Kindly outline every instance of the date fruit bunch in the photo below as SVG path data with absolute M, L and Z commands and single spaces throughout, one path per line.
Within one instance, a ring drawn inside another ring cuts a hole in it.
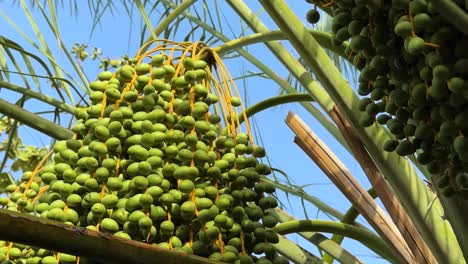
M 435 182 L 443 195 L 449 196 L 456 195 L 462 199 L 468 199 L 468 36 L 452 24 L 457 18 L 448 19 L 444 9 L 438 7 L 441 1 L 429 0 L 394 0 L 390 1 L 370 0 L 340 0 L 322 1 L 306 0 L 315 5 L 306 16 L 310 23 L 316 23 L 319 18 L 317 5 L 329 11 L 332 16 L 332 45 L 340 45 L 345 42 L 347 58 L 360 72 L 357 93 L 362 96 L 359 106 L 361 111 L 360 124 L 365 128 L 377 123 L 386 126 L 394 138 L 385 143 L 384 149 L 389 152 L 394 151 L 401 156 L 414 155 L 418 162 L 423 165 L 435 176 Z M 467 1 L 455 0 L 453 8 L 457 8 L 466 13 L 468 10 Z
M 254 145 L 248 125 L 243 127 L 234 119 L 241 104 L 233 82 L 217 54 L 201 43 L 179 43 L 169 42 L 136 56 L 114 72 L 106 71 L 99 73 L 96 80 L 90 83 L 90 107 L 77 109 L 75 115 L 77 120 L 72 129 L 76 137 L 55 143 L 49 160 L 36 170 L 24 174 L 19 185 L 8 186 L 9 197 L 1 200 L 2 207 L 35 215 L 67 224 L 99 231 L 169 249 L 205 257 L 227 263 L 289 263 L 273 247 L 280 237 L 271 229 L 279 222 L 271 210 L 279 205 L 272 195 L 276 190 L 272 184 L 260 181 L 260 177 L 271 173 L 270 167 L 258 160 L 266 155 L 264 148 Z M 0 257 L 14 263 L 80 263 L 79 257 L 5 242 L 0 249 Z

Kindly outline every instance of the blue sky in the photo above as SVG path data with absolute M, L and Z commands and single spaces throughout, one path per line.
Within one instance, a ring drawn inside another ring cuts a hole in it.
M 293 143 L 294 135 L 284 121 L 288 111 L 293 111 L 303 119 L 313 130 L 337 155 L 367 190 L 370 186 L 358 164 L 344 149 L 319 123 L 298 104 L 287 104 L 267 110 L 256 115 L 255 120 L 261 134 L 261 139 L 274 167 L 284 170 L 297 185 L 310 185 L 304 189 L 310 194 L 318 197 L 333 207 L 343 212 L 349 208 L 350 204 L 310 159 Z M 69 51 L 75 42 L 101 48 L 105 57 L 118 58 L 123 54 L 134 55 L 138 49 L 140 21 L 137 8 L 133 10 L 133 23 L 129 22 L 128 17 L 123 9 L 116 10 L 113 16 L 106 14 L 90 39 L 89 36 L 91 24 L 88 8 L 82 8 L 77 16 L 71 15 L 66 5 L 57 12 L 61 37 Z M 254 77 L 236 83 L 240 92 L 247 91 L 248 101 L 251 104 L 278 94 L 280 89 L 274 82 L 264 78 Z M 20 5 L 13 5 L 8 1 L 0 1 L 0 10 L 12 20 L 33 40 L 38 41 Z M 59 50 L 58 43 L 37 10 L 33 14 L 44 37 L 50 43 L 53 53 L 68 72 L 74 73 L 63 52 Z M 223 33 L 233 38 L 232 30 L 236 36 L 247 26 L 240 24 L 240 18 L 222 1 L 218 1 L 222 7 L 223 15 L 220 19 L 223 27 Z M 279 75 L 286 78 L 288 73 L 263 44 L 248 46 L 248 51 L 274 70 Z M 3 14 L 0 18 L 0 34 L 8 37 L 37 55 L 37 50 L 29 44 L 25 40 L 5 19 Z M 346 239 L 343 244 L 345 248 L 355 253 L 366 263 L 387 263 L 372 256 L 372 252 L 354 241 Z M 247 71 L 258 72 L 256 68 L 243 58 L 227 59 L 225 63 L 234 78 Z M 41 146 L 49 143 L 48 137 L 38 135 L 30 129 L 22 129 L 21 134 L 24 142 Z M 291 204 L 287 203 L 285 195 L 280 197 L 286 204 L 286 210 L 299 219 L 305 218 L 300 200 L 291 198 Z M 304 1 L 288 1 L 291 7 L 305 22 L 305 14 L 311 6 Z M 83 66 L 90 81 L 100 72 L 95 62 L 84 62 Z M 329 219 L 324 213 L 319 213 L 314 206 L 306 203 L 306 210 L 309 218 Z M 30 100 L 24 108 L 33 111 L 37 111 L 45 108 L 43 104 Z M 1 89 L 0 96 L 12 102 L 18 98 L 17 94 Z M 290 238 L 317 254 L 313 245 L 296 237 Z M 260 16 L 271 30 L 277 28 L 264 11 Z M 255 1 L 245 1 L 256 12 L 260 10 L 260 5 Z M 22 84 L 18 76 L 11 76 L 12 83 Z M 44 82 L 44 93 L 51 93 Z M 180 34 L 175 40 L 181 41 L 185 34 Z M 157 18 L 151 18 L 154 24 Z M 251 34 L 248 29 L 245 34 Z

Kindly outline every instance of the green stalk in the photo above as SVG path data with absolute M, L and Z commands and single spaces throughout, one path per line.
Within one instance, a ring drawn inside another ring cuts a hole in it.
M 276 42 L 265 42 L 266 45 L 291 73 L 304 87 L 311 95 L 317 103 L 318 103 L 328 112 L 334 107 L 334 103 L 327 93 L 319 83 L 311 77 L 308 71 L 287 49 L 282 46 L 279 42 L 275 41 Z M 254 32 L 263 33 L 270 31 L 250 9 L 242 0 L 229 0 L 227 2 L 249 26 Z
M 184 2 L 176 6 L 173 12 L 170 14 L 161 22 L 158 25 L 154 30 L 152 29 L 150 24 L 146 23 L 149 27 L 151 34 L 151 36 L 143 43 L 147 43 L 153 40 L 157 39 L 157 36 L 167 29 L 170 23 L 176 19 L 181 14 L 193 5 L 197 0 L 185 0 Z M 141 49 L 141 53 L 143 53 L 150 48 L 148 44 Z
M 430 2 L 436 10 L 438 10 L 445 19 L 459 30 L 465 34 L 468 34 L 468 14 L 453 1 L 451 0 L 435 0 Z
M 441 175 L 436 175 L 431 179 L 433 187 L 435 190 L 436 194 L 433 195 L 435 199 L 440 201 L 444 209 L 441 218 L 446 218 L 451 225 L 454 231 L 464 255 L 465 263 L 468 259 L 468 236 L 467 215 L 466 210 L 468 207 L 468 200 L 462 200 L 457 196 L 447 197 L 442 194 L 442 190 L 437 186 L 436 182 L 438 182 L 437 178 L 441 177 Z M 441 233 L 445 232 L 443 229 Z M 434 196 L 437 194 L 437 197 Z
M 157 39 L 157 34 L 154 32 L 153 27 L 144 6 L 141 2 L 140 0 L 135 0 L 134 2 L 138 9 L 142 18 L 149 30 L 151 35 L 149 38 L 150 40 L 153 39 Z
M 157 35 L 161 34 L 164 30 L 168 28 L 169 24 L 178 17 L 182 13 L 187 10 L 190 6 L 194 4 L 197 0 L 185 0 L 184 2 L 177 5 L 177 6 L 172 13 L 167 16 L 158 26 L 155 30 L 155 34 Z
M 359 215 L 359 213 L 357 210 L 354 206 L 351 206 L 347 211 L 341 221 L 341 223 L 346 224 L 353 224 Z M 339 245 L 341 244 L 344 238 L 344 236 L 336 234 L 333 234 L 332 238 L 331 239 Z M 330 264 L 333 263 L 334 258 L 330 255 L 326 253 L 325 253 L 323 257 L 323 261 Z M 368 192 L 374 199 L 377 198 L 377 195 L 373 188 L 372 188 L 368 190 Z
M 362 264 L 363 262 L 358 259 L 358 258 L 336 243 L 320 233 L 312 232 L 298 232 L 297 234 L 310 242 L 316 246 L 321 250 L 333 257 L 341 263 L 346 264 Z M 296 220 L 295 218 L 289 215 L 280 209 L 273 210 L 276 214 L 276 215 L 280 222 L 286 222 Z
M 272 229 L 281 235 L 300 232 L 322 232 L 338 234 L 348 237 L 360 242 L 367 247 L 386 259 L 394 263 L 398 263 L 397 258 L 393 255 L 391 250 L 387 245 L 380 237 L 369 231 L 352 225 L 340 223 L 332 221 L 320 220 L 296 220 L 278 224 Z
M 0 80 L 0 87 L 3 88 L 18 92 L 22 94 L 31 98 L 34 98 L 41 101 L 51 105 L 66 112 L 70 113 L 74 113 L 75 108 L 67 104 L 57 100 L 49 96 L 33 91 L 33 90 L 22 87 L 3 81 Z
M 261 181 L 267 182 L 275 185 L 276 188 L 289 194 L 297 196 L 304 200 L 309 202 L 315 206 L 322 211 L 332 216 L 341 221 L 343 221 L 345 215 L 332 207 L 323 202 L 318 198 L 314 196 L 308 194 L 301 189 L 295 188 L 290 187 L 272 180 L 266 177 L 261 177 Z M 348 223 L 362 228 L 366 228 L 364 226 L 358 223 Z
M 309 101 L 313 101 L 312 97 L 307 93 L 297 93 L 293 94 L 289 94 L 272 97 L 254 104 L 245 109 L 245 116 L 248 118 L 252 116 L 257 113 L 269 108 L 283 104 L 295 102 Z M 238 117 L 239 123 L 244 123 L 244 116 L 241 112 Z
M 192 264 L 214 264 L 221 263 L 190 254 L 186 254 L 140 242 L 111 235 L 107 233 L 93 231 L 83 227 L 77 227 L 60 223 L 46 219 L 4 209 L 0 209 L 0 240 L 14 242 L 65 253 L 95 260 L 99 263 L 111 263 L 115 264 L 134 263 L 154 263 L 177 264 L 181 263 Z
M 343 219 L 344 215 L 342 213 L 335 209 L 329 206 L 318 198 L 314 196 L 308 194 L 302 190 L 301 189 L 293 188 L 283 184 L 282 184 L 262 176 L 261 181 L 268 182 L 275 185 L 276 188 L 289 194 L 297 196 L 304 200 L 309 202 L 325 213 L 330 215 L 338 219 L 339 220 Z
M 282 236 L 279 236 L 279 242 L 273 245 L 277 251 L 277 252 L 288 259 L 293 263 L 298 264 L 320 264 L 322 263 L 321 259 L 306 250 L 290 240 Z
M 427 212 L 432 199 L 426 187 L 407 160 L 394 153 L 385 152 L 382 147 L 384 142 L 390 137 L 376 125 L 366 129 L 359 126 L 358 120 L 360 113 L 357 105 L 358 99 L 349 85 L 336 67 L 312 36 L 308 32 L 302 23 L 284 1 L 280 0 L 265 1 L 261 0 L 262 4 L 278 25 L 282 31 L 286 33 L 290 41 L 303 59 L 308 64 L 338 106 L 344 113 L 357 132 L 370 154 L 383 174 L 389 182 L 398 197 L 406 209 L 408 214 L 415 223 L 419 231 L 440 263 L 460 263 L 462 252 L 451 226 L 440 217 L 441 207 L 440 202 L 436 201 L 429 212 Z M 468 215 L 462 215 L 463 211 L 460 207 L 457 221 L 468 222 Z M 455 233 L 462 232 L 463 236 L 467 236 L 468 228 L 466 224 L 462 231 L 457 229 Z M 325 104 L 324 109 L 329 110 Z
M 55 139 L 60 139 L 60 140 L 72 138 L 74 134 L 69 130 L 62 127 L 48 120 L 30 112 L 14 104 L 12 104 L 0 98 L 0 112 L 18 121 L 51 137 Z
M 229 52 L 249 45 L 266 42 L 270 41 L 283 40 L 287 39 L 287 35 L 279 30 L 275 30 L 271 31 L 253 34 L 230 41 L 213 48 L 213 50 L 217 52 L 221 55 Z M 321 46 L 326 48 L 332 51 L 352 63 L 352 61 L 348 59 L 350 58 L 344 53 L 349 44 L 348 42 L 344 42 L 338 46 L 332 45 L 332 34 L 318 30 L 309 29 L 309 31 L 320 44 Z

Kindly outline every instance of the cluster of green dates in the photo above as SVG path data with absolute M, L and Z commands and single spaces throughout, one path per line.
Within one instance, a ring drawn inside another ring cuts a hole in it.
M 265 156 L 265 149 L 252 144 L 248 133 L 233 133 L 231 129 L 223 129 L 222 119 L 213 109 L 222 99 L 210 90 L 209 65 L 204 61 L 188 57 L 177 63 L 167 61 L 167 57 L 162 53 L 151 57 L 151 61 L 147 63 L 135 59 L 117 69 L 115 73 L 107 71 L 100 73 L 97 80 L 91 83 L 90 106 L 76 110 L 77 122 L 72 129 L 76 136 L 72 139 L 57 142 L 53 148 L 53 161 L 43 166 L 39 173 L 29 172 L 24 174 L 19 185 L 8 186 L 9 198 L 0 198 L 2 207 L 36 215 L 67 224 L 91 229 L 181 252 L 193 254 L 228 263 L 288 263 L 287 259 L 279 255 L 273 246 L 280 238 L 272 229 L 278 221 L 274 213 L 278 201 L 271 195 L 275 190 L 274 186 L 259 179 L 271 173 L 271 168 L 257 159 Z M 77 257 L 5 242 L 0 251 L 0 257 L 12 263 L 77 263 Z M 239 106 L 240 98 L 229 98 L 227 105 L 234 107 Z
M 386 142 L 384 148 L 387 152 L 394 151 L 401 156 L 414 155 L 419 163 L 426 166 L 429 172 L 440 178 L 437 183 L 443 194 L 448 196 L 456 194 L 464 199 L 468 199 L 468 110 L 468 37 L 452 25 L 432 4 L 433 0 L 399 0 L 385 1 L 363 0 L 334 0 L 331 10 L 333 15 L 332 26 L 334 46 L 349 41 L 346 52 L 350 60 L 360 72 L 357 92 L 363 97 L 358 105 L 361 111 L 360 124 L 365 127 L 371 126 L 376 122 L 386 126 L 395 138 Z M 466 1 L 455 1 L 462 10 L 467 10 Z

